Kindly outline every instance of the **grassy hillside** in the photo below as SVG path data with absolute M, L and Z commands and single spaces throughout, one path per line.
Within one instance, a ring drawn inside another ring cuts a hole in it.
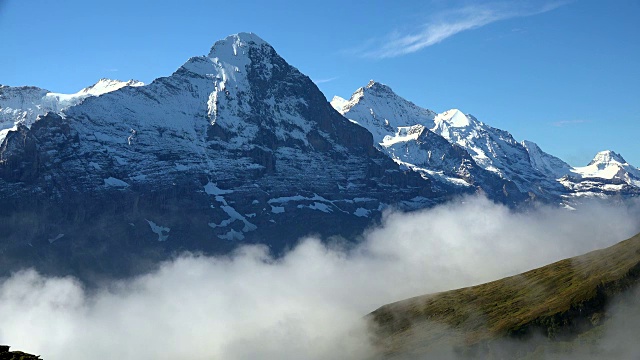
M 597 337 L 597 329 L 607 318 L 609 305 L 636 283 L 640 277 L 640 234 L 610 247 L 561 261 L 511 277 L 476 286 L 413 298 L 383 306 L 369 315 L 381 353 L 388 355 L 436 353 L 448 351 L 457 356 L 463 355 L 494 354 L 497 342 L 508 344 L 506 352 L 514 356 L 514 350 L 524 355 L 533 352 L 542 340 L 557 345 L 585 337 Z

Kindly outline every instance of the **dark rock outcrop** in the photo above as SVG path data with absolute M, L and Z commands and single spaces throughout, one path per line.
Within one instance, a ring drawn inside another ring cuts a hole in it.
M 41 359 L 40 356 L 33 355 L 19 351 L 9 351 L 10 346 L 4 345 L 0 345 L 0 360 L 37 360 Z

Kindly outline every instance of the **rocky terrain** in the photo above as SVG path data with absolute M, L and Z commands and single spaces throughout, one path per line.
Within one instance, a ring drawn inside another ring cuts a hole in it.
M 26 353 L 19 351 L 9 351 L 10 347 L 5 345 L 0 345 L 0 360 L 36 360 L 41 359 L 40 356 L 37 356 Z
M 336 235 L 353 241 L 389 207 L 408 211 L 429 207 L 463 194 L 482 193 L 494 201 L 521 208 L 540 202 L 573 207 L 581 197 L 627 198 L 639 195 L 640 171 L 613 152 L 601 152 L 587 168 L 573 168 L 529 142 L 517 142 L 508 132 L 493 128 L 455 109 L 438 115 L 397 96 L 388 86 L 373 82 L 355 92 L 349 100 L 335 98 L 332 106 L 312 81 L 278 55 L 274 48 L 254 34 L 241 33 L 216 42 L 207 55 L 190 58 L 171 75 L 146 84 L 105 79 L 74 94 L 60 94 L 34 87 L 0 87 L 0 222 L 0 274 L 32 266 L 46 273 L 77 275 L 90 282 L 105 276 L 126 276 L 144 271 L 181 252 L 227 253 L 241 243 L 263 243 L 277 254 L 293 245 L 302 236 L 316 233 L 327 239 Z
M 277 253 L 306 234 L 353 236 L 361 231 L 390 204 L 409 209 L 427 207 L 451 195 L 434 192 L 430 181 L 407 169 L 403 169 L 374 147 L 369 131 L 349 121 L 334 110 L 311 80 L 281 58 L 269 44 L 252 34 L 238 34 L 215 43 L 208 56 L 193 57 L 170 76 L 157 79 L 147 86 L 128 86 L 84 100 L 59 114 L 48 112 L 33 123 L 17 121 L 16 130 L 9 132 L 0 147 L 0 196 L 4 205 L 0 210 L 3 226 L 0 231 L 3 271 L 22 266 L 35 266 L 45 272 L 82 274 L 83 278 L 108 274 L 122 276 L 148 268 L 149 264 L 181 251 L 227 252 L 241 242 L 264 242 Z
M 370 131 L 374 136 L 377 148 L 404 167 L 415 171 L 445 188 L 451 186 L 462 192 L 482 191 L 494 200 L 520 203 L 533 200 L 554 204 L 575 205 L 583 198 L 619 196 L 627 197 L 640 195 L 640 171 L 626 162 L 620 155 L 610 151 L 601 151 L 587 167 L 572 167 L 560 159 L 543 151 L 538 145 L 530 141 L 516 141 L 509 132 L 492 127 L 457 109 L 452 109 L 439 114 L 432 110 L 421 108 L 396 94 L 390 87 L 372 80 L 367 85 L 356 90 L 349 100 L 335 96 L 331 103 L 341 114 Z

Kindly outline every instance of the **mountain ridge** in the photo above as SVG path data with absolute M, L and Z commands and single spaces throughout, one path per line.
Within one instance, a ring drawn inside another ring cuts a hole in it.
M 48 271 L 77 271 L 84 268 L 100 273 L 131 274 L 147 266 L 135 263 L 137 258 L 162 259 L 180 251 L 227 252 L 240 243 L 266 243 L 276 254 L 312 231 L 324 236 L 357 236 L 390 205 L 412 210 L 440 202 L 445 195 L 433 192 L 430 181 L 402 168 L 374 148 L 372 134 L 336 113 L 310 78 L 286 62 L 272 47 L 254 35 L 242 33 L 215 43 L 207 56 L 191 57 L 171 75 L 137 87 L 127 86 L 83 101 L 59 114 L 47 113 L 28 127 L 22 124 L 8 134 L 0 150 L 0 196 L 7 204 L 0 211 L 0 216 L 7 225 L 0 232 L 4 242 L 1 254 L 8 269 L 20 258 L 24 267 L 43 257 L 47 260 L 33 265 Z M 27 226 L 33 220 L 38 226 Z
M 398 143 L 401 129 L 422 126 L 454 145 L 460 146 L 472 159 L 474 165 L 495 174 L 503 180 L 516 185 L 517 191 L 547 202 L 570 204 L 575 203 L 580 197 L 609 196 L 615 193 L 627 196 L 635 196 L 640 193 L 640 183 L 636 182 L 637 174 L 636 169 L 629 165 L 621 163 L 615 159 L 623 159 L 618 155 L 608 157 L 617 161 L 609 162 L 610 171 L 620 175 L 603 176 L 604 172 L 588 171 L 587 168 L 572 167 L 558 158 L 543 151 L 537 144 L 526 140 L 517 142 L 509 132 L 489 126 L 470 115 L 465 114 L 457 109 L 451 109 L 439 114 L 431 110 L 421 108 L 397 95 L 387 86 L 371 80 L 367 86 L 357 89 L 348 101 L 336 96 L 331 104 L 345 116 L 372 132 L 381 149 L 397 162 L 414 169 L 421 169 L 423 174 L 427 176 L 446 171 L 441 164 L 426 164 L 421 160 L 429 150 L 415 146 L 402 148 L 402 159 L 396 155 L 399 151 L 390 151 L 385 144 Z M 451 178 L 443 180 L 455 183 L 460 180 L 467 181 L 461 171 L 457 179 Z M 495 187 L 497 182 L 493 180 L 479 186 L 485 189 Z M 626 184 L 615 189 L 609 183 L 612 179 Z M 409 138 L 402 139 L 405 144 L 417 141 L 415 137 Z
M 9 131 L 17 129 L 19 123 L 29 128 L 36 121 L 37 117 L 45 114 L 50 111 L 60 113 L 70 107 L 79 104 L 85 99 L 92 96 L 98 96 L 128 86 L 141 86 L 145 84 L 136 80 L 123 81 L 103 78 L 92 85 L 84 88 L 75 93 L 69 94 L 51 92 L 51 91 L 37 87 L 31 86 L 13 87 L 0 85 L 0 143 Z
M 215 42 L 206 55 L 191 57 L 171 74 L 144 85 L 129 81 L 117 89 L 83 99 L 78 104 L 39 116 L 31 123 L 11 117 L 11 126 L 0 146 L 0 219 L 6 225 L 0 229 L 0 258 L 4 264 L 0 272 L 31 265 L 50 273 L 90 273 L 89 278 L 103 274 L 131 275 L 181 251 L 224 253 L 243 243 L 265 243 L 275 254 L 284 251 L 310 232 L 328 238 L 338 235 L 354 242 L 365 229 L 380 220 L 384 210 L 390 207 L 404 211 L 426 208 L 465 194 L 477 193 L 513 207 L 525 207 L 540 202 L 562 204 L 573 192 L 562 190 L 579 180 L 566 174 L 559 182 L 535 169 L 526 148 L 505 131 L 495 129 L 457 110 L 440 115 L 398 97 L 388 86 L 373 81 L 358 90 L 342 108 L 347 118 L 334 109 L 310 78 L 285 61 L 272 46 L 254 34 L 240 33 Z M 637 196 L 637 189 L 619 179 L 608 180 L 606 195 Z M 580 178 L 580 191 L 598 192 L 602 183 Z M 35 87 L 20 89 L 38 100 L 49 92 Z M 487 164 L 478 163 L 479 152 L 489 148 L 501 150 L 487 153 Z M 555 167 L 552 156 L 539 156 L 539 164 Z M 512 165 L 512 170 L 491 171 L 490 164 Z M 99 81 L 93 90 L 110 90 L 109 81 Z

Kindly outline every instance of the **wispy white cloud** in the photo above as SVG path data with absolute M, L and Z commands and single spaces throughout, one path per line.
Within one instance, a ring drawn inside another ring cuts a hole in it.
M 511 18 L 531 16 L 550 11 L 566 4 L 568 1 L 557 1 L 533 5 L 526 2 L 500 2 L 470 5 L 460 8 L 437 13 L 416 29 L 407 32 L 395 31 L 383 38 L 370 40 L 362 47 L 354 51 L 363 57 L 378 58 L 390 58 L 413 53 L 442 41 L 461 32 L 478 28 L 494 22 Z
M 313 80 L 314 83 L 317 84 L 327 83 L 335 80 L 339 78 L 340 77 L 330 77 L 332 78 L 327 78 L 323 79 Z
M 563 127 L 581 124 L 587 123 L 591 122 L 588 120 L 561 120 L 563 121 L 558 121 L 551 123 L 552 126 L 557 127 Z

